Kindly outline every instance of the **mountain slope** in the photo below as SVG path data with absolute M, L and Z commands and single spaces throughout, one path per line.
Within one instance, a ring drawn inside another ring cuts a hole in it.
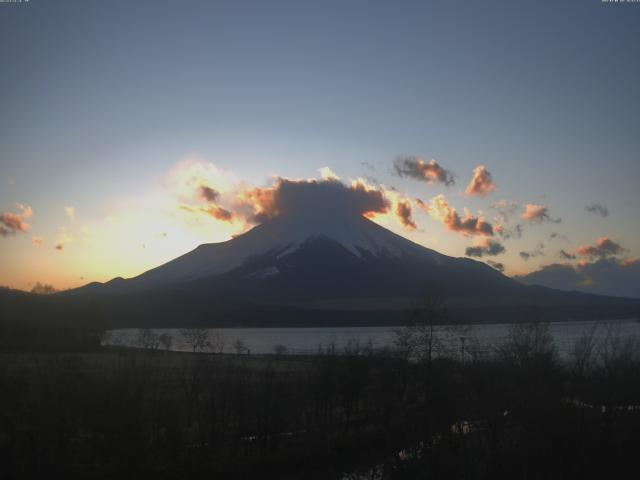
M 447 286 L 452 294 L 500 294 L 511 293 L 522 288 L 519 284 L 482 263 L 467 259 L 452 258 L 414 243 L 358 215 L 343 215 L 332 212 L 310 218 L 299 215 L 288 215 L 277 217 L 227 242 L 201 245 L 192 251 L 167 263 L 128 280 L 116 279 L 104 284 L 90 284 L 74 292 L 130 293 L 163 288 L 182 288 L 220 293 L 235 298 L 257 298 L 264 301 L 278 301 L 353 296 L 416 296 L 424 285 L 439 283 Z

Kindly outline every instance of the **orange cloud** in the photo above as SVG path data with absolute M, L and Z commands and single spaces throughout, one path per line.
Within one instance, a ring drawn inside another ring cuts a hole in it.
M 410 200 L 396 191 L 360 178 L 347 182 L 343 181 L 328 166 L 318 169 L 322 178 L 298 179 L 275 177 L 271 185 L 264 187 L 251 186 L 239 180 L 232 174 L 200 160 L 180 161 L 167 176 L 166 184 L 180 201 L 178 208 L 192 215 L 184 217 L 195 224 L 200 223 L 200 218 L 205 214 L 212 218 L 232 224 L 238 230 L 230 232 L 231 236 L 238 234 L 254 225 L 278 216 L 287 214 L 324 215 L 330 212 L 350 212 L 385 223 L 391 219 L 410 229 L 417 228 L 412 216 L 412 204 Z
M 428 211 L 432 217 L 440 221 L 451 231 L 459 232 L 467 236 L 471 235 L 492 236 L 494 234 L 492 225 L 481 216 L 476 216 L 466 213 L 464 217 L 460 217 L 455 208 L 451 207 L 444 195 L 441 194 L 431 199 Z
M 265 188 L 255 187 L 242 191 L 238 196 L 241 204 L 250 208 L 252 211 L 249 215 L 248 220 L 253 223 L 260 223 L 279 214 L 276 204 L 275 197 L 276 190 L 272 187 Z
M 183 211 L 191 213 L 196 215 L 201 214 L 205 214 L 217 220 L 226 222 L 231 223 L 235 220 L 233 213 L 226 209 L 217 205 L 208 205 L 196 206 L 196 207 L 184 204 L 181 204 L 178 208 Z
M 604 258 L 610 256 L 615 256 L 624 253 L 626 250 L 618 243 L 605 236 L 598 239 L 595 246 L 589 245 L 580 246 L 576 250 L 577 254 L 584 257 L 595 258 Z
M 411 204 L 407 199 L 397 202 L 395 212 L 400 221 L 404 227 L 410 230 L 415 230 L 417 227 L 415 222 L 412 218 L 412 208 Z
M 5 236 L 19 232 L 27 232 L 30 226 L 26 220 L 32 216 L 33 212 L 32 208 L 30 206 L 17 203 L 16 206 L 20 213 L 5 212 L 0 215 L 0 235 Z
M 466 194 L 472 196 L 486 196 L 496 190 L 496 186 L 494 182 L 491 174 L 483 164 L 474 169 L 474 174 L 472 179 L 468 185 L 465 191 Z
M 239 197 L 244 204 L 254 210 L 248 220 L 257 223 L 282 214 L 326 214 L 326 212 L 340 212 L 353 213 L 365 216 L 376 213 L 384 213 L 389 210 L 390 204 L 383 191 L 372 187 L 359 180 L 353 182 L 348 186 L 337 180 L 292 180 L 279 178 L 273 187 L 263 188 L 254 188 L 241 192 Z
M 421 158 L 413 156 L 399 156 L 394 163 L 394 169 L 397 175 L 401 177 L 407 177 L 422 181 L 428 184 L 437 183 L 442 183 L 448 186 L 453 185 L 455 181 L 454 175 L 449 171 L 440 166 L 434 159 L 426 162 Z
M 539 223 L 548 221 L 549 222 L 559 223 L 562 219 L 552 219 L 550 215 L 549 209 L 545 206 L 537 204 L 524 204 L 524 211 L 522 214 L 522 218 L 530 222 L 537 222 Z
M 223 208 L 219 206 L 213 205 L 204 208 L 204 211 L 214 218 L 222 221 L 229 222 L 233 222 L 233 215 L 230 211 Z

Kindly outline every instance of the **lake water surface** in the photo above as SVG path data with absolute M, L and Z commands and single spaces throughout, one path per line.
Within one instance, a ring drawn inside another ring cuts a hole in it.
M 232 328 L 206 329 L 211 346 L 202 348 L 203 351 L 215 351 L 223 353 L 236 353 L 240 350 L 254 354 L 273 354 L 279 348 L 290 354 L 312 354 L 320 351 L 342 353 L 349 349 L 366 347 L 376 350 L 394 347 L 395 330 L 399 327 L 320 327 L 316 328 Z M 467 325 L 453 329 L 446 327 L 436 327 L 436 336 L 441 342 L 443 351 L 450 354 L 461 355 L 463 350 L 470 354 L 474 352 L 485 354 L 504 343 L 507 338 L 512 324 L 496 324 Z M 575 341 L 593 331 L 598 338 L 614 337 L 625 338 L 634 337 L 640 340 L 640 322 L 634 319 L 627 320 L 554 322 L 550 324 L 550 330 L 556 347 L 561 357 L 568 357 Z M 144 332 L 139 329 L 118 329 L 110 331 L 103 342 L 103 345 L 135 347 L 145 347 Z M 159 335 L 165 334 L 171 337 L 170 349 L 176 351 L 193 351 L 182 329 L 151 329 L 152 334 Z

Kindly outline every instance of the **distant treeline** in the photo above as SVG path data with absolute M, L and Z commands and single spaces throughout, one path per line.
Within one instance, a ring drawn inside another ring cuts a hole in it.
M 99 348 L 101 336 L 105 328 L 103 309 L 96 301 L 83 301 L 52 295 L 41 295 L 0 289 L 0 351 L 90 351 Z
M 475 478 L 498 479 L 582 479 L 620 478 L 635 467 L 640 454 L 640 358 L 637 340 L 608 335 L 601 340 L 588 334 L 575 343 L 570 363 L 559 363 L 547 326 L 538 323 L 513 327 L 508 341 L 490 357 L 477 357 L 470 350 L 447 358 L 432 356 L 439 340 L 428 322 L 398 330 L 395 350 L 380 354 L 354 343 L 342 352 L 323 352 L 311 357 L 290 357 L 282 353 L 266 356 L 203 354 L 127 350 L 86 354 L 0 354 L 0 478 L 99 478 L 352 479 Z
M 0 288 L 0 349 L 63 350 L 94 349 L 99 343 L 100 331 L 121 328 L 321 327 L 350 326 L 392 326 L 410 324 L 415 310 L 422 308 L 423 298 L 411 299 L 338 299 L 334 308 L 320 308 L 316 303 L 311 306 L 264 304 L 207 295 L 200 291 L 177 290 L 142 292 L 131 294 L 76 294 L 72 292 L 61 292 L 49 295 L 39 295 Z M 587 319 L 607 319 L 640 317 L 640 299 L 628 299 L 561 292 L 537 287 L 530 290 L 537 295 L 494 297 L 458 297 L 446 298 L 447 313 L 433 320 L 437 323 L 463 323 L 526 322 L 535 319 L 547 321 Z M 393 310 L 385 307 L 387 300 L 394 304 Z
M 409 322 L 408 310 L 422 304 L 422 298 L 405 298 L 393 309 L 374 307 L 381 299 L 352 299 L 353 306 L 348 298 L 334 308 L 319 308 L 315 305 L 290 305 L 255 303 L 245 300 L 212 296 L 203 292 L 180 290 L 169 290 L 122 295 L 100 296 L 93 297 L 103 310 L 110 328 L 153 327 L 177 328 L 190 327 L 310 327 L 333 326 L 394 326 Z M 480 323 L 529 321 L 533 309 L 539 318 L 548 321 L 564 321 L 570 319 L 608 319 L 637 317 L 640 313 L 640 299 L 628 299 L 553 291 L 541 288 L 537 295 L 498 297 L 451 297 L 447 299 L 448 307 L 448 317 L 440 320 L 455 323 Z

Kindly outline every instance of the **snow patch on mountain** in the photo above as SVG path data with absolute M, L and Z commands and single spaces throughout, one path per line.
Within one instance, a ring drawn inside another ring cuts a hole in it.
M 261 279 L 273 276 L 279 274 L 280 272 L 278 268 L 273 266 L 270 266 L 270 267 L 256 271 L 252 272 L 251 274 L 247 275 L 247 278 L 257 279 Z

